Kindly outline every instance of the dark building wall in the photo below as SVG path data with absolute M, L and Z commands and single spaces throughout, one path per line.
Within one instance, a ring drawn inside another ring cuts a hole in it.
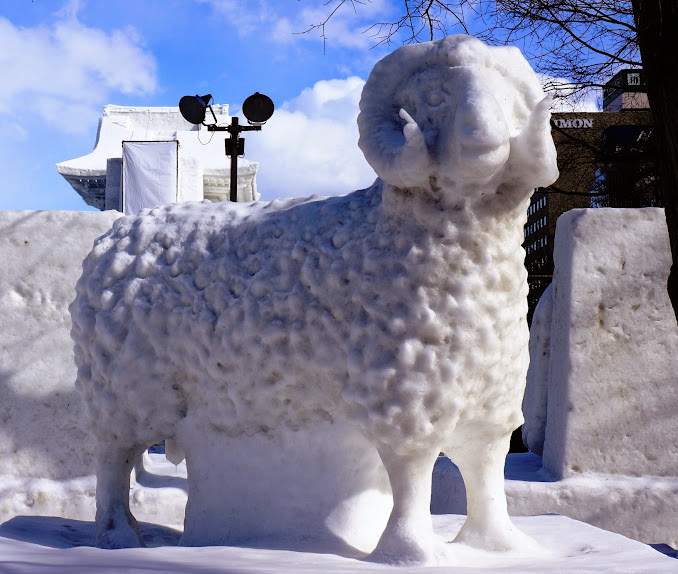
M 552 133 L 558 156 L 559 179 L 549 187 L 537 189 L 531 201 L 525 233 L 526 264 L 530 289 L 528 319 L 530 325 L 536 304 L 553 277 L 553 244 L 557 219 L 564 212 L 574 208 L 591 207 L 641 207 L 658 205 L 654 176 L 651 114 L 650 110 L 624 110 L 616 112 L 590 112 L 554 113 L 552 117 Z

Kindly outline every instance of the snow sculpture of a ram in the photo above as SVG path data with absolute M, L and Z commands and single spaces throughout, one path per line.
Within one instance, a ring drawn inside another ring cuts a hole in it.
M 441 450 L 459 466 L 467 487 L 468 517 L 456 540 L 489 549 L 513 549 L 523 537 L 509 521 L 503 489 L 503 467 L 511 433 L 522 422 L 521 403 L 528 363 L 527 288 L 522 242 L 528 202 L 535 187 L 549 185 L 558 175 L 550 130 L 549 102 L 530 67 L 516 48 L 486 46 L 470 36 L 451 36 L 435 42 L 401 47 L 376 65 L 363 89 L 359 115 L 360 147 L 380 178 L 369 188 L 338 197 L 237 204 L 193 203 L 163 206 L 118 220 L 87 257 L 71 310 L 79 386 L 97 442 L 97 542 L 104 547 L 139 546 L 138 528 L 128 506 L 129 472 L 148 444 L 167 438 L 182 442 L 182 431 L 200 422 L 233 437 L 283 425 L 295 429 L 315 420 L 340 420 L 356 427 L 378 450 L 389 477 L 395 506 L 371 559 L 397 563 L 434 561 L 438 549 L 429 511 L 432 466 Z

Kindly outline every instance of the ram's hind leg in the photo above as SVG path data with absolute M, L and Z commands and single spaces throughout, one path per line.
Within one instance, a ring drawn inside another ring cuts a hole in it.
M 137 523 L 129 508 L 130 474 L 136 462 L 145 450 L 145 445 L 126 446 L 112 439 L 108 441 L 98 440 L 96 455 L 96 474 L 97 478 L 96 499 L 96 510 L 97 546 L 110 549 L 119 548 L 130 548 L 143 546 L 140 536 Z
M 430 510 L 432 470 L 439 451 L 438 447 L 411 453 L 406 455 L 394 453 L 390 447 L 380 446 L 378 450 L 389 477 L 393 498 L 393 508 L 386 527 L 375 549 L 368 559 L 374 561 L 395 564 L 429 564 L 437 562 L 438 556 L 443 550 L 443 546 L 433 532 Z

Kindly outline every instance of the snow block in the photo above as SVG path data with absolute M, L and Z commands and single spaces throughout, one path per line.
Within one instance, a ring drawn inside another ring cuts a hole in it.
M 550 284 L 541 297 L 535 310 L 530 331 L 529 351 L 530 357 L 530 365 L 528 371 L 526 388 L 522 407 L 525 420 L 522 429 L 523 442 L 531 452 L 542 455 L 545 435 L 548 389 L 547 384 L 550 361 L 550 343 L 553 301 L 553 285 Z
M 565 213 L 558 221 L 554 256 L 555 262 L 546 425 L 543 458 L 544 468 L 557 478 L 592 472 L 634 476 L 678 476 L 678 444 L 675 439 L 678 429 L 678 358 L 678 326 L 665 288 L 672 260 L 663 209 L 642 209 L 578 209 Z
M 203 447 L 193 450 L 188 462 L 188 501 L 181 545 L 188 546 L 241 545 L 275 546 L 308 551 L 332 552 L 342 555 L 359 556 L 374 549 L 385 527 L 393 505 L 389 479 L 376 451 L 364 437 L 349 426 L 330 422 L 321 422 L 296 431 L 280 428 L 268 432 L 228 439 L 207 425 L 195 431 L 195 442 Z
M 75 295 L 75 284 L 82 271 L 81 261 L 91 249 L 95 238 L 107 231 L 120 214 L 115 212 L 0 211 L 0 259 L 3 263 L 3 271 L 0 275 L 0 418 L 0 459 L 2 463 L 2 474 L 10 477 L 64 479 L 93 474 L 93 444 L 82 413 L 82 401 L 74 386 L 76 371 L 73 359 L 73 344 L 70 337 L 71 321 L 67 308 Z

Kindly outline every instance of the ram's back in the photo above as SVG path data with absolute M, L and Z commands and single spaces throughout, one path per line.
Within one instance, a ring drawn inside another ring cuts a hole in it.
M 350 294 L 356 289 L 379 202 L 378 190 L 371 189 L 339 198 L 299 200 L 279 200 L 266 204 L 185 204 L 166 206 L 118 220 L 111 231 L 101 238 L 85 261 L 71 309 L 79 387 L 84 394 L 91 422 L 105 434 L 112 429 L 142 435 L 150 425 L 162 436 L 172 436 L 174 424 L 191 409 L 199 408 L 229 433 L 249 432 L 251 425 L 302 424 L 307 417 L 327 417 L 342 390 L 335 379 L 346 378 L 346 345 L 352 317 Z

